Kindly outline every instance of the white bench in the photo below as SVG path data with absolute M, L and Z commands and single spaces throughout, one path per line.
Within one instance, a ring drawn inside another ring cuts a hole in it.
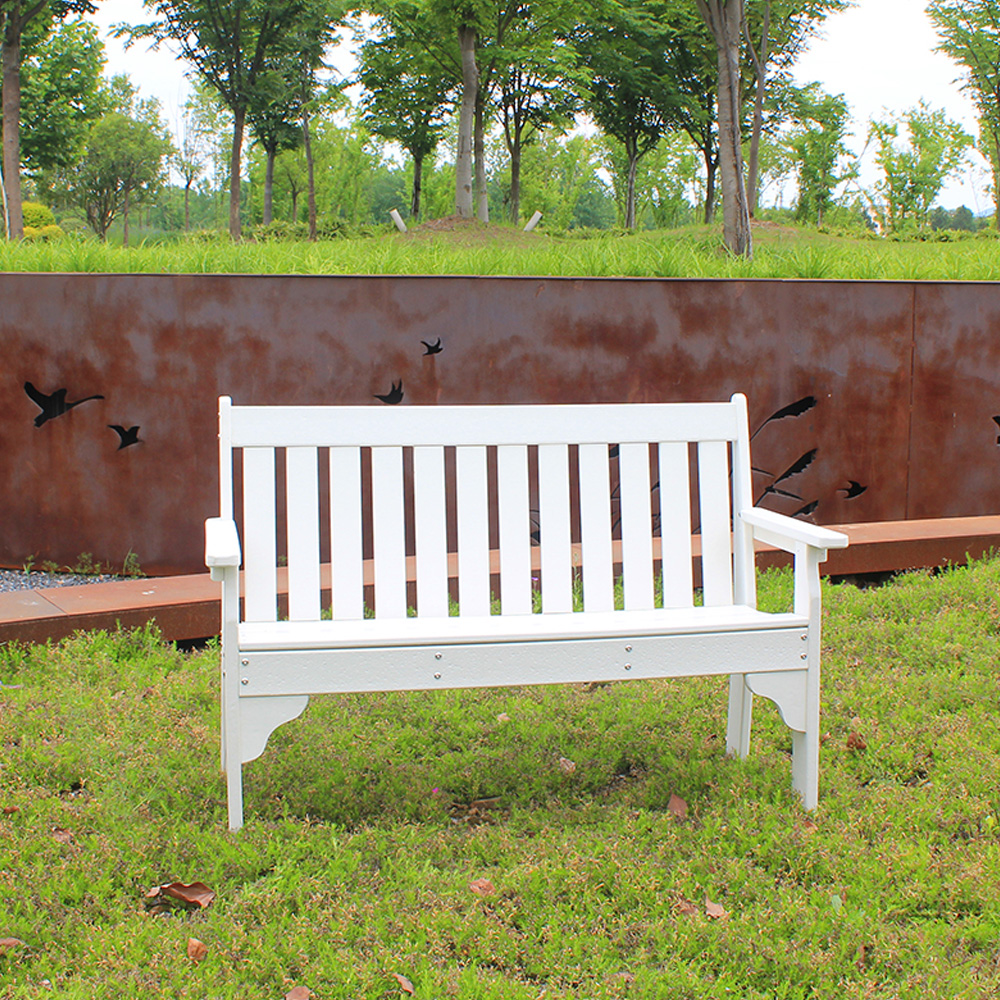
M 738 394 L 728 403 L 515 406 L 363 407 L 237 406 L 220 398 L 221 517 L 206 521 L 206 563 L 222 586 L 222 756 L 227 775 L 230 828 L 243 825 L 242 764 L 260 756 L 273 729 L 301 714 L 311 694 L 538 684 L 728 674 L 730 683 L 727 748 L 741 757 L 749 751 L 753 693 L 774 700 L 793 735 L 792 784 L 810 811 L 817 806 L 820 678 L 820 565 L 828 549 L 846 546 L 845 535 L 752 506 L 747 401 Z M 771 614 L 755 610 L 754 538 L 795 553 L 794 612 Z M 703 605 L 696 605 L 691 531 L 700 532 Z M 234 475 L 242 493 L 242 554 L 234 513 Z M 369 608 L 365 609 L 365 538 L 371 546 Z M 662 565 L 663 608 L 655 607 L 654 567 Z M 456 575 L 459 616 L 449 615 L 449 579 Z M 502 614 L 491 614 L 491 578 L 498 578 Z M 287 616 L 279 611 L 279 577 L 287 573 Z M 582 579 L 583 611 L 573 611 L 574 577 Z M 623 575 L 624 610 L 615 608 L 614 580 Z M 533 613 L 533 585 L 540 575 L 541 613 Z M 491 490 L 497 499 L 491 548 Z

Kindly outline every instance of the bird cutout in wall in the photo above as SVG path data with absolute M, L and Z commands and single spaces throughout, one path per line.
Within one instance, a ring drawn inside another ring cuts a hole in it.
M 51 394 L 46 394 L 37 389 L 30 381 L 25 381 L 24 389 L 29 398 L 42 410 L 34 419 L 35 427 L 40 427 L 49 420 L 54 419 L 64 414 L 73 408 L 87 401 L 105 399 L 101 394 L 93 395 L 68 403 L 66 399 L 67 389 L 62 387 Z
M 385 403 L 392 405 L 397 404 L 403 399 L 404 393 L 402 379 L 398 383 L 392 382 L 390 392 L 386 394 L 373 394 L 379 399 Z
M 868 487 L 853 480 L 849 480 L 849 486 L 845 488 L 839 488 L 837 492 L 842 492 L 845 494 L 844 499 L 852 499 L 857 497 L 864 493 Z
M 421 340 L 421 343 L 426 349 L 423 356 L 428 356 L 437 354 L 443 351 L 442 340 L 439 336 L 434 344 Z
M 757 502 L 758 505 L 767 495 L 772 494 L 801 501 L 804 499 L 799 495 L 784 489 L 779 488 L 777 484 L 789 479 L 807 469 L 815 459 L 818 449 L 814 448 L 802 455 L 766 488 Z
M 818 506 L 820 500 L 816 499 L 804 505 L 804 506 L 793 512 L 792 517 L 801 516 L 807 516 L 813 513 Z
M 127 429 L 120 425 L 106 425 L 111 429 L 115 431 L 119 436 L 120 442 L 117 450 L 121 450 L 135 444 L 142 443 L 142 439 L 138 437 L 139 426 L 133 426 Z
M 809 395 L 783 407 L 771 414 L 757 429 L 751 436 L 751 441 L 768 423 L 788 417 L 797 417 L 810 410 L 818 404 L 815 396 Z
M 994 415 L 992 418 L 997 425 L 1000 429 L 1000 415 Z M 997 438 L 997 444 L 1000 445 L 1000 435 Z

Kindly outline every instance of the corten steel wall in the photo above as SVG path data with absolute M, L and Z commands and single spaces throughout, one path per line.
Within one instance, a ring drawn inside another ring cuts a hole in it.
M 147 573 L 193 572 L 202 567 L 202 521 L 217 511 L 216 398 L 226 393 L 239 403 L 382 404 L 372 396 L 403 380 L 403 404 L 718 400 L 742 390 L 750 399 L 758 496 L 801 456 L 817 449 L 807 469 L 780 482 L 764 503 L 787 513 L 815 504 L 809 519 L 825 523 L 982 514 L 1000 512 L 1000 454 L 993 414 L 1000 413 L 1000 284 L 442 277 L 196 276 L 0 274 L 0 565 L 20 566 L 28 556 L 71 564 L 82 551 L 116 565 L 134 550 Z M 103 394 L 35 427 L 40 410 L 22 388 L 27 380 L 46 395 L 66 387 L 68 401 Z M 765 422 L 774 411 L 811 394 L 817 404 L 799 416 Z M 121 449 L 112 424 L 139 428 L 140 443 Z M 421 342 L 441 337 L 442 352 L 426 357 Z

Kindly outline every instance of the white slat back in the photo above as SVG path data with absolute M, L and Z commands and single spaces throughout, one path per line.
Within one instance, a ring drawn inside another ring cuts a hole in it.
M 705 606 L 725 606 L 733 603 L 733 580 L 730 536 L 731 524 L 730 513 L 728 445 L 725 441 L 701 441 L 698 446 L 700 513 L 701 523 L 703 592 Z
M 515 446 L 503 445 L 497 449 L 497 466 L 501 610 L 503 615 L 530 614 L 532 610 L 529 503 L 528 450 L 526 445 Z
M 456 449 L 457 523 L 460 616 L 484 616 L 490 614 L 489 525 L 486 447 L 463 446 Z
M 243 449 L 244 536 L 244 586 L 245 620 L 256 622 L 275 621 L 277 617 L 277 583 L 275 469 L 275 453 L 273 448 L 254 448 Z
M 312 447 L 294 447 L 286 450 L 286 504 L 287 514 L 288 614 L 291 621 L 314 620 L 320 618 L 320 586 L 319 485 L 318 449 Z
M 680 442 L 666 442 L 659 445 L 659 487 L 663 604 L 665 608 L 691 607 L 693 603 L 693 582 L 691 540 L 691 506 L 688 444 Z
M 610 611 L 614 609 L 613 552 L 611 526 L 609 451 L 607 444 L 587 444 L 579 446 L 580 513 L 584 607 L 588 611 Z
M 402 447 L 374 447 L 372 451 L 372 491 L 375 611 L 378 618 L 406 618 L 405 515 L 404 508 Z
M 434 617 L 447 617 L 449 608 L 448 595 L 448 570 L 444 449 L 440 447 L 420 446 L 413 449 L 417 610 L 419 616 Z
M 332 595 L 332 613 L 335 620 L 354 620 L 363 618 L 363 588 L 361 478 L 361 453 L 358 447 L 337 446 L 330 449 L 331 551 Z
M 652 561 L 652 515 L 650 498 L 649 449 L 646 443 L 622 443 L 619 447 L 620 501 L 624 602 L 626 610 L 651 610 L 654 606 L 654 595 Z
M 572 556 L 571 537 L 568 446 L 564 444 L 544 444 L 538 446 L 540 543 L 542 604 L 542 610 L 547 613 L 572 612 Z

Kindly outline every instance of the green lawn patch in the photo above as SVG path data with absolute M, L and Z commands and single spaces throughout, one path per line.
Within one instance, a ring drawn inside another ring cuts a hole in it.
M 160 641 L 155 631 L 83 634 L 54 646 L 0 649 L 0 997 L 283 998 L 299 985 L 321 1000 L 360 998 L 521 998 L 979 998 L 1000 996 L 1000 643 L 1000 559 L 942 573 L 905 575 L 878 590 L 826 585 L 820 811 L 805 815 L 789 787 L 789 735 L 770 704 L 759 699 L 751 757 L 741 762 L 725 757 L 725 679 L 315 698 L 303 718 L 278 730 L 262 758 L 246 767 L 247 827 L 229 834 L 218 744 L 218 649 L 185 654 Z M 151 887 L 203 881 L 216 895 L 208 907 L 154 913 L 145 897 Z M 780 609 L 790 600 L 790 574 L 763 574 L 762 605 Z M 188 955 L 189 939 L 204 943 L 204 960 Z

